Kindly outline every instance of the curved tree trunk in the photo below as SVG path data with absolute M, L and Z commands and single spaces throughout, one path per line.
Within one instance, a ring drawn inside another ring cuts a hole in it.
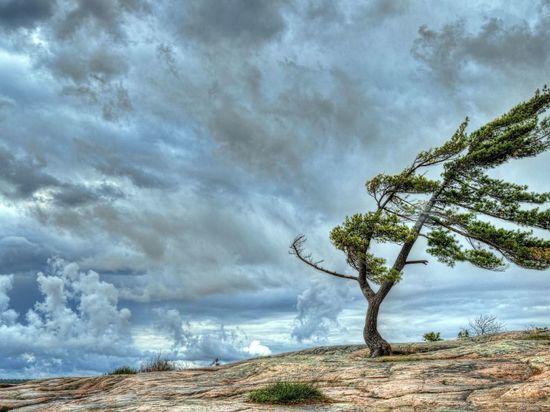
M 363 334 L 365 342 L 370 351 L 370 356 L 374 357 L 391 355 L 392 353 L 390 344 L 386 340 L 382 338 L 377 329 L 377 321 L 379 309 L 382 302 L 382 300 L 377 298 L 369 299 Z
M 362 290 L 368 301 L 368 306 L 363 335 L 365 342 L 369 349 L 372 357 L 391 355 L 391 347 L 387 341 L 382 338 L 377 329 L 377 319 L 380 306 L 382 302 L 394 285 L 394 281 L 387 281 L 382 284 L 378 292 L 374 293 L 370 289 L 367 289 L 367 283 L 365 275 L 365 268 L 363 268 L 363 272 L 358 279 Z M 427 220 L 430 212 L 436 203 L 438 197 L 442 192 L 446 186 L 448 180 L 445 180 L 437 191 L 433 194 L 415 223 L 412 229 L 414 236 L 406 241 L 403 245 L 394 263 L 392 269 L 401 272 L 407 263 L 407 258 L 423 226 Z

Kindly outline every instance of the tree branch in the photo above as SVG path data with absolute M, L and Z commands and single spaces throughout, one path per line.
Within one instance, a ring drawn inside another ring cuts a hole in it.
M 304 254 L 303 247 L 304 242 L 305 243 L 306 239 L 304 235 L 298 235 L 294 240 L 290 246 L 290 250 L 289 253 L 296 256 L 300 260 L 309 266 L 317 270 L 329 275 L 341 278 L 354 280 L 358 282 L 358 277 L 350 275 L 341 274 L 324 268 L 319 265 L 320 262 L 316 262 L 312 259 L 310 254 Z
M 374 298 L 376 294 L 369 284 L 367 277 L 367 268 L 365 262 L 361 261 L 359 269 L 359 276 L 358 281 L 362 292 L 369 302 Z
M 511 254 L 504 250 L 495 243 L 483 238 L 475 236 L 456 228 L 451 224 L 447 224 L 440 220 L 434 217 L 430 217 L 436 224 L 444 227 L 449 230 L 462 236 L 470 242 L 472 239 L 480 242 L 491 247 L 501 254 L 505 258 L 512 261 L 512 262 L 516 263 L 514 258 Z
M 405 262 L 405 265 L 412 264 L 422 264 L 426 265 L 428 264 L 428 260 L 410 260 Z

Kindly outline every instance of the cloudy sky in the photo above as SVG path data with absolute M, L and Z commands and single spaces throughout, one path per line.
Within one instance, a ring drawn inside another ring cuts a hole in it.
M 347 215 L 373 208 L 363 184 L 373 174 L 398 172 L 419 151 L 442 143 L 467 115 L 474 129 L 527 97 L 550 80 L 550 1 L 301 1 L 205 0 L 199 1 L 95 0 L 0 0 L 0 377 L 97 374 L 124 364 L 134 365 L 160 351 L 185 365 L 205 364 L 217 357 L 226 361 L 322 344 L 359 343 L 366 304 L 355 284 L 314 273 L 287 254 L 294 235 L 307 233 L 309 249 L 336 270 L 345 270 L 345 260 L 331 246 L 327 233 Z M 431 259 L 427 267 L 412 266 L 384 304 L 380 320 L 382 333 L 391 341 L 418 341 L 424 332 L 435 329 L 448 339 L 480 313 L 496 314 L 512 330 L 549 320 L 548 274 L 511 267 L 504 273 L 485 272 L 461 263 L 451 270 Z M 533 190 L 550 191 L 546 173 L 550 154 L 504 166 L 495 175 L 530 185 Z M 413 250 L 414 258 L 425 258 L 421 242 Z M 393 249 L 379 249 L 390 257 Z

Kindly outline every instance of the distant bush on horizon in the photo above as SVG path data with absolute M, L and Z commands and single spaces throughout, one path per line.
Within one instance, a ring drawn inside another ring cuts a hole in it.
M 428 342 L 432 342 L 441 341 L 443 340 L 440 335 L 440 332 L 436 332 L 430 331 L 432 332 L 428 332 L 423 335 L 423 340 Z
M 123 366 L 118 368 L 117 368 L 106 374 L 107 375 L 117 375 L 130 374 L 134 374 L 138 373 L 138 370 L 134 368 L 127 366 Z
M 481 336 L 494 334 L 506 331 L 504 323 L 500 322 L 495 315 L 486 314 L 482 314 L 475 319 L 469 322 L 470 330 L 474 336 Z
M 163 356 L 159 353 L 152 359 L 144 364 L 140 367 L 139 372 L 144 373 L 152 372 L 156 372 L 173 371 L 178 369 L 172 362 L 162 357 Z

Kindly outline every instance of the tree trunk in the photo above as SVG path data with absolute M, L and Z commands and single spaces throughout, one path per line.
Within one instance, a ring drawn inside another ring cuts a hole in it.
M 382 302 L 381 299 L 374 298 L 369 300 L 364 329 L 363 334 L 364 339 L 367 346 L 370 350 L 370 356 L 373 357 L 392 355 L 390 344 L 386 340 L 382 338 L 377 329 L 377 321 L 379 309 Z

